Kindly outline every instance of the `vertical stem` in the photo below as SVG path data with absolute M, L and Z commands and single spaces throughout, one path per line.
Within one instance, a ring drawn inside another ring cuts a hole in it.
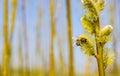
M 74 76 L 74 59 L 73 54 L 74 56 L 73 52 L 72 43 L 72 27 L 71 14 L 70 4 L 70 0 L 66 0 L 66 3 L 67 15 L 68 29 L 68 34 L 69 48 L 70 48 L 69 51 L 69 76 Z
M 100 36 L 99 35 L 100 29 L 99 18 L 98 21 L 95 22 L 95 36 L 96 46 L 98 57 L 97 59 L 98 67 L 99 76 L 105 76 L 105 73 L 103 63 L 103 45 L 102 45 L 100 41 L 99 43 Z
M 105 73 L 103 65 L 103 46 L 102 46 L 99 44 L 97 44 L 98 50 L 98 54 L 99 56 L 97 62 L 98 62 L 98 66 L 99 76 L 105 76 Z
M 85 75 L 83 76 L 90 76 L 90 69 L 91 59 L 89 58 L 88 57 L 86 66 Z
M 51 27 L 51 38 L 50 51 L 50 67 L 49 76 L 55 76 L 54 72 L 55 74 L 55 70 L 54 61 L 55 63 L 54 58 L 54 46 L 53 48 L 54 44 L 54 40 L 55 32 L 55 27 L 54 14 L 54 0 L 50 0 L 50 13 Z
M 20 70 L 22 68 L 23 69 L 23 61 L 22 48 L 22 41 L 21 37 L 22 39 L 21 34 L 20 28 L 19 26 L 18 33 L 18 53 L 19 65 L 18 63 Z M 18 73 L 19 75 L 17 76 L 24 76 L 23 70 L 22 71 L 21 73 L 18 69 Z
M 15 24 L 15 20 L 17 8 L 17 0 L 11 0 L 12 4 L 11 2 L 12 9 L 11 18 L 10 30 L 10 34 L 9 37 L 10 35 L 9 40 L 9 44 L 10 50 L 9 48 L 10 52 L 9 59 L 10 60 L 12 52 L 11 54 L 12 50 L 12 47 L 11 49 L 12 45 L 12 41 L 13 35 Z M 9 74 L 10 73 L 11 74 L 15 71 L 10 70 Z M 9 64 L 10 67 L 12 65 L 10 64 Z M 9 62 L 11 63 L 11 61 Z
M 116 58 L 113 65 L 114 66 L 113 70 L 113 74 L 111 75 L 119 76 L 118 68 L 117 64 L 117 60 L 116 60 L 118 55 L 117 52 L 117 36 L 116 35 L 118 34 L 116 29 L 115 28 L 115 24 L 116 12 L 116 0 L 115 0 L 111 2 L 109 12 L 110 10 L 110 23 L 114 28 L 116 30 L 113 31 L 113 50 L 115 51 L 116 57 Z
M 4 12 L 4 25 L 3 26 L 4 30 L 3 28 L 4 32 L 3 30 L 4 34 L 4 49 L 3 62 L 3 76 L 8 76 L 8 69 L 9 55 L 9 48 L 8 35 L 8 0 L 4 0 L 3 3 L 4 1 L 3 5 L 4 4 L 3 8 Z
M 22 15 L 23 29 L 24 34 L 25 48 L 25 68 L 26 66 L 25 71 L 25 76 L 29 76 L 30 75 L 29 66 L 29 56 L 28 45 L 28 41 L 27 30 L 26 17 L 26 9 L 25 4 L 26 6 L 26 0 L 22 0 Z
M 11 19 L 10 32 L 10 41 L 12 42 L 13 33 L 15 25 L 14 26 L 16 14 L 17 8 L 17 0 L 12 0 L 12 8 Z
M 59 61 L 60 65 L 59 63 L 60 67 L 60 75 L 63 76 L 64 74 L 64 63 L 62 53 L 62 47 L 61 43 L 64 43 L 59 41 L 63 41 L 59 39 L 61 38 L 58 38 L 58 43 L 59 55 Z

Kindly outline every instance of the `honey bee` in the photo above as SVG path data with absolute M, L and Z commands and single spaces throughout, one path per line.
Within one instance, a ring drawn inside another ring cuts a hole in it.
M 72 39 L 76 41 L 73 43 L 73 46 L 77 45 L 75 46 L 81 46 L 82 44 L 87 42 L 87 39 L 82 37 L 77 37 L 79 38 L 73 37 Z

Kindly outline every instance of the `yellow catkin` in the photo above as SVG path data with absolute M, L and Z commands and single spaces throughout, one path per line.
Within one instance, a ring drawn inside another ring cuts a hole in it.
M 4 48 L 3 61 L 3 76 L 8 76 L 8 66 L 9 62 L 8 64 L 9 60 L 9 48 L 8 35 L 8 0 L 4 0 L 3 2 L 5 3 L 3 3 L 4 7 L 3 5 L 4 14 L 3 12 L 4 16 L 4 25 L 3 23 L 4 30 L 3 28 L 4 32 L 3 30 L 4 34 Z
M 113 30 L 113 27 L 110 25 L 106 25 L 100 32 L 101 36 L 105 36 L 106 34 L 106 36 L 110 35 Z
M 91 0 L 95 3 L 97 3 L 98 0 Z
M 54 49 L 53 45 L 54 47 L 54 42 L 55 30 L 55 26 L 54 13 L 54 4 L 55 0 L 50 0 L 50 13 L 51 27 L 51 38 L 50 51 L 50 67 L 49 76 L 55 76 L 55 68 L 54 64 L 55 66 L 54 61 L 55 63 L 54 58 Z
M 68 29 L 68 35 L 69 49 L 69 76 L 74 76 L 74 55 L 73 57 L 74 53 L 73 55 L 72 41 L 72 27 L 71 14 L 70 1 L 71 0 L 66 0 L 66 5 L 67 15 Z

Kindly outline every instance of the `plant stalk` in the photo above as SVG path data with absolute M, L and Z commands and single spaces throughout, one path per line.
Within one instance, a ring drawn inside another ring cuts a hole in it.
M 27 37 L 28 33 L 27 35 L 27 29 L 26 16 L 26 0 L 22 0 L 22 19 L 23 27 L 22 25 L 23 29 L 24 35 L 23 33 L 24 37 L 24 39 L 25 43 L 24 41 L 25 45 L 25 76 L 30 76 L 30 72 L 29 67 L 30 66 L 29 63 L 29 54 L 28 41 L 28 35 Z
M 66 3 L 67 15 L 68 29 L 68 34 L 69 48 L 69 76 L 74 76 L 74 57 L 73 54 L 74 56 L 72 45 L 72 26 L 71 15 L 70 2 L 72 0 L 66 0 Z
M 99 18 L 95 23 L 95 36 L 96 46 L 98 58 L 97 57 L 98 68 L 99 76 L 105 76 L 105 72 L 103 64 L 103 46 L 99 40 L 100 38 L 99 34 L 100 30 Z
M 49 76 L 55 76 L 55 66 L 54 53 L 54 44 L 55 30 L 55 26 L 54 13 L 54 6 L 55 0 L 50 0 L 50 14 L 51 28 L 51 38 L 50 51 L 50 67 Z
M 4 17 L 4 22 L 3 26 L 4 40 L 4 49 L 3 62 L 3 76 L 8 76 L 8 71 L 9 57 L 9 46 L 8 33 L 8 0 L 4 0 L 3 3 L 4 7 L 3 5 Z

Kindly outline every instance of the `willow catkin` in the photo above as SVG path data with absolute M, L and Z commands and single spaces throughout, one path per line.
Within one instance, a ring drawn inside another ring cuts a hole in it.
M 100 32 L 101 36 L 107 36 L 113 31 L 113 27 L 110 25 L 106 25 Z
M 82 23 L 82 27 L 87 31 L 91 33 L 94 33 L 94 27 L 93 23 L 84 16 L 80 19 Z
M 115 54 L 114 51 L 109 50 L 111 49 L 105 48 L 103 52 L 103 57 L 104 63 L 103 61 L 104 67 L 105 70 L 106 68 L 106 67 L 110 65 L 114 62 L 115 58 Z
M 94 50 L 95 43 L 94 39 L 95 38 L 87 34 L 84 34 L 80 35 L 80 37 L 78 39 L 81 49 L 81 50 L 84 54 L 88 56 L 92 56 L 94 53 L 95 48 Z

